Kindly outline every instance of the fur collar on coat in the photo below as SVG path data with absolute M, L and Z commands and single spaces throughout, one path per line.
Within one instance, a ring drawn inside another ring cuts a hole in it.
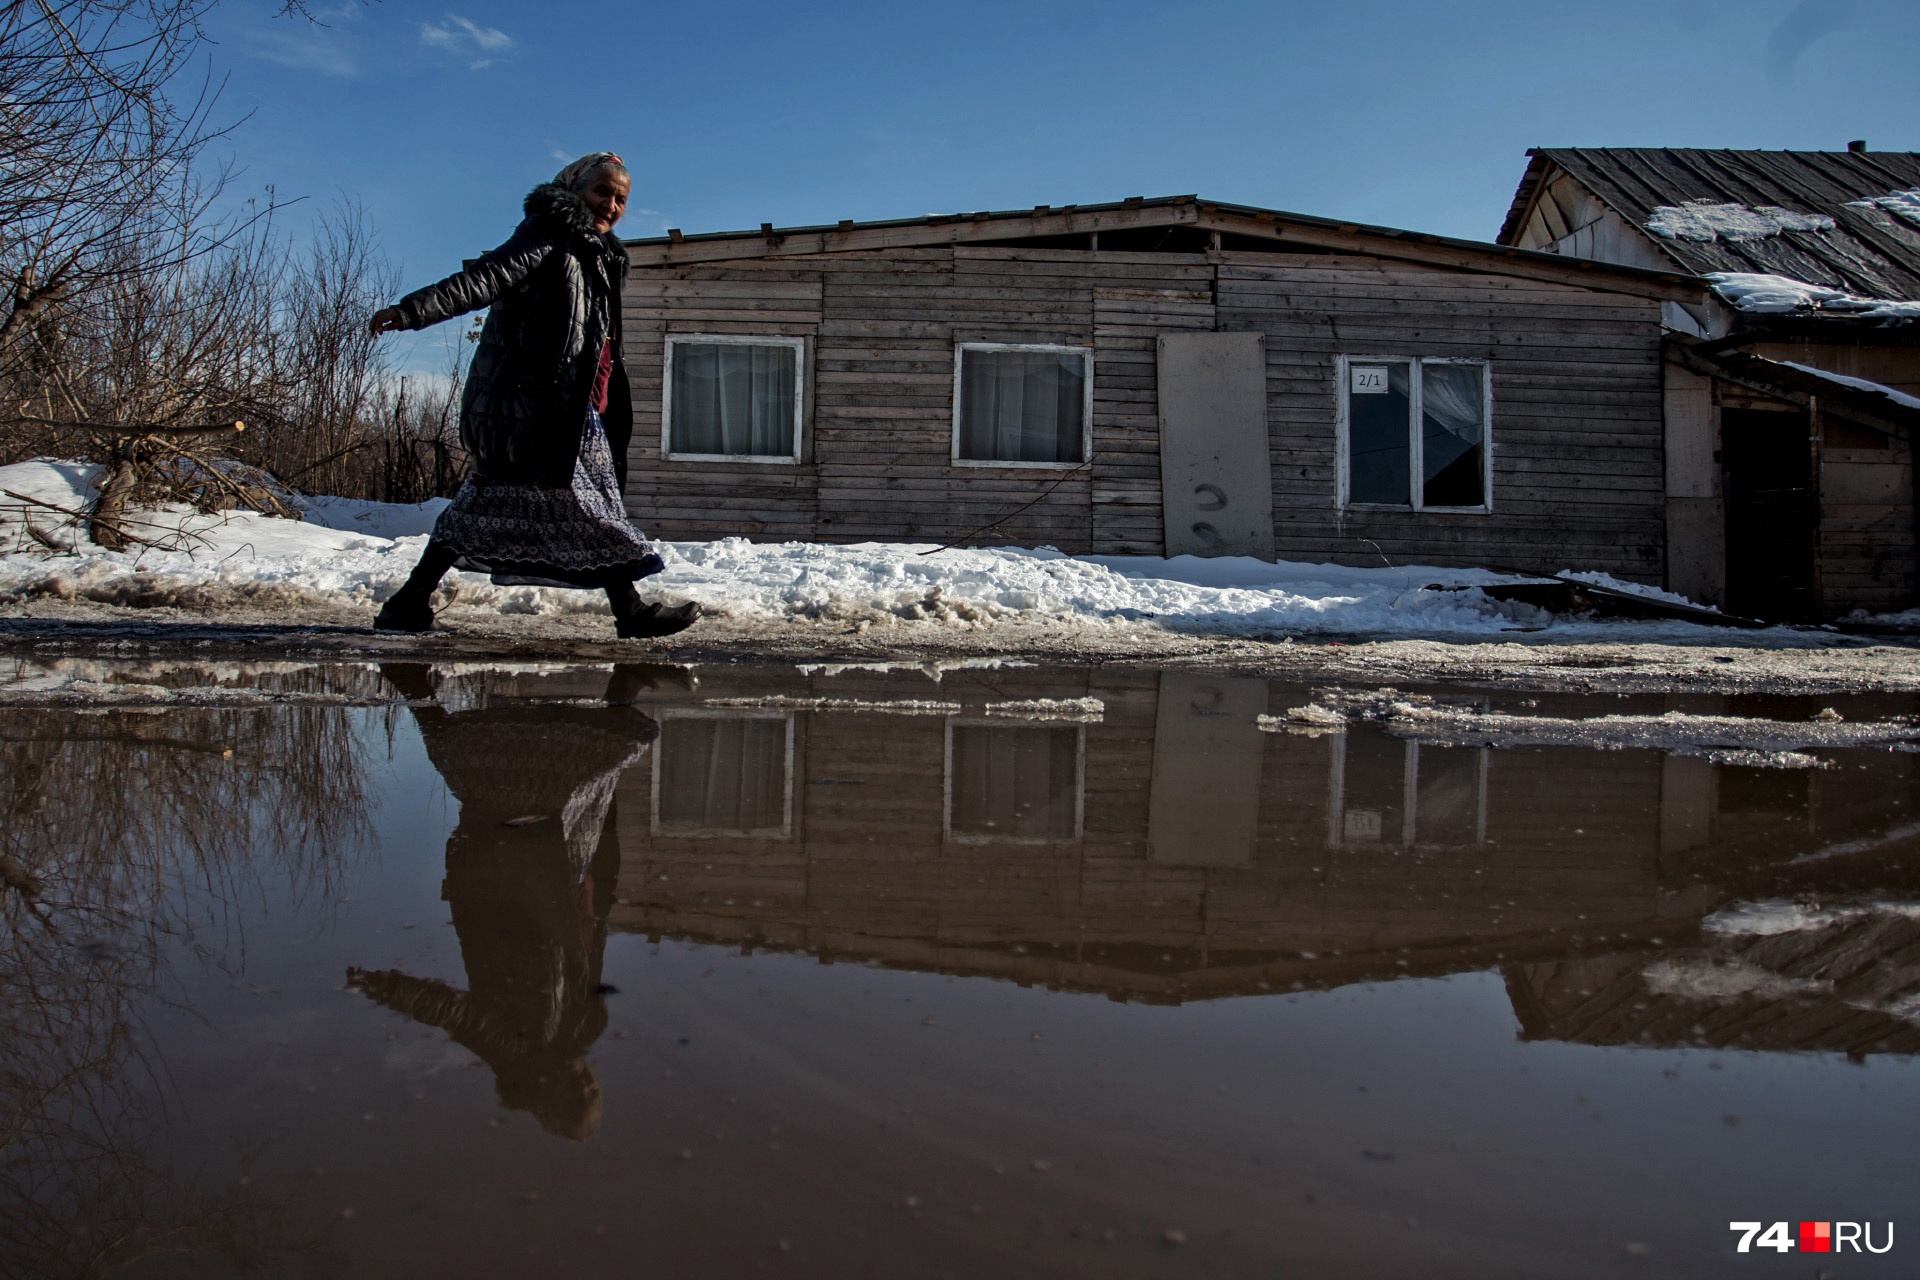
M 592 211 L 578 194 L 556 183 L 544 183 L 532 189 L 523 201 L 523 211 L 528 219 L 557 231 L 574 234 L 591 241 L 601 242 L 609 247 L 618 247 L 618 242 L 611 232 L 603 234 L 594 231 Z

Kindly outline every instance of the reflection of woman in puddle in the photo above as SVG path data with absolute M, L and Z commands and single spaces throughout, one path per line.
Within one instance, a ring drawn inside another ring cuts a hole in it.
M 492 1067 L 502 1105 L 531 1112 L 550 1133 L 581 1141 L 596 1132 L 601 1110 L 599 1083 L 584 1056 L 607 1024 L 600 972 L 619 854 L 612 813 L 616 782 L 659 732 L 653 720 L 629 706 L 593 707 L 507 703 L 488 706 L 484 678 L 462 695 L 455 680 L 436 686 L 426 666 L 387 664 L 382 673 L 411 700 L 429 758 L 460 805 L 458 824 L 447 841 L 444 897 L 449 902 L 467 976 L 467 990 L 395 971 L 348 969 L 348 983 L 377 1002 L 446 1033 Z M 610 704 L 645 673 L 619 667 L 607 695 Z

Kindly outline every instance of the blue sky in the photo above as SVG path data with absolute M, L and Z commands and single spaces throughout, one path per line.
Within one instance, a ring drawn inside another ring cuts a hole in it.
M 252 113 L 231 138 L 241 188 L 307 197 L 309 210 L 345 197 L 363 203 L 410 288 L 433 280 L 510 232 L 523 193 L 580 151 L 611 148 L 627 158 L 637 185 L 622 234 L 717 230 L 1182 193 L 1473 238 L 1495 235 L 1531 145 L 1626 145 L 1839 149 L 1856 137 L 1881 150 L 1920 150 L 1920 4 L 1882 0 L 1698 0 L 1488 3 L 975 0 L 970 5 L 709 0 L 702 5 L 319 0 L 320 27 L 273 16 L 274 0 L 227 0 L 211 22 L 228 111 Z

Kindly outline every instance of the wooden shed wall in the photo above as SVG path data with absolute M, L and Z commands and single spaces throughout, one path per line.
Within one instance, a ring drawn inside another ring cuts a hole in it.
M 626 290 L 625 335 L 636 410 L 627 501 L 642 526 L 667 538 L 952 539 L 991 525 L 978 541 L 1056 546 L 1071 552 L 1158 553 L 1162 547 L 1155 355 L 1157 334 L 1174 329 L 1258 330 L 1267 336 L 1268 404 L 1279 556 L 1347 562 L 1499 563 L 1545 569 L 1579 565 L 1659 582 L 1664 530 L 1658 302 L 1550 283 L 1345 256 L 1251 253 L 1151 254 L 945 246 L 635 270 Z M 1336 359 L 1340 354 L 1481 357 L 1493 364 L 1494 511 L 1488 515 L 1339 510 L 1336 497 Z M 664 341 L 669 333 L 762 333 L 809 339 L 808 417 L 799 465 L 662 460 L 659 439 Z M 1093 463 L 1074 473 L 950 464 L 954 344 L 969 341 L 1070 343 L 1094 348 Z
M 1856 430 L 1841 436 L 1829 421 L 1819 450 L 1818 483 L 1820 507 L 1817 549 L 1817 586 L 1822 614 L 1841 618 L 1856 610 L 1882 612 L 1911 607 L 1917 576 L 1912 450 L 1905 440 L 1874 440 L 1874 433 Z M 1870 441 L 1879 447 L 1857 447 Z

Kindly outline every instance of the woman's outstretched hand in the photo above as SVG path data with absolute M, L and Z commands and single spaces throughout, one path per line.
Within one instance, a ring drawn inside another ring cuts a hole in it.
M 373 313 L 369 323 L 369 331 L 375 335 L 400 329 L 403 325 L 403 319 L 398 309 L 394 307 L 387 307 Z

